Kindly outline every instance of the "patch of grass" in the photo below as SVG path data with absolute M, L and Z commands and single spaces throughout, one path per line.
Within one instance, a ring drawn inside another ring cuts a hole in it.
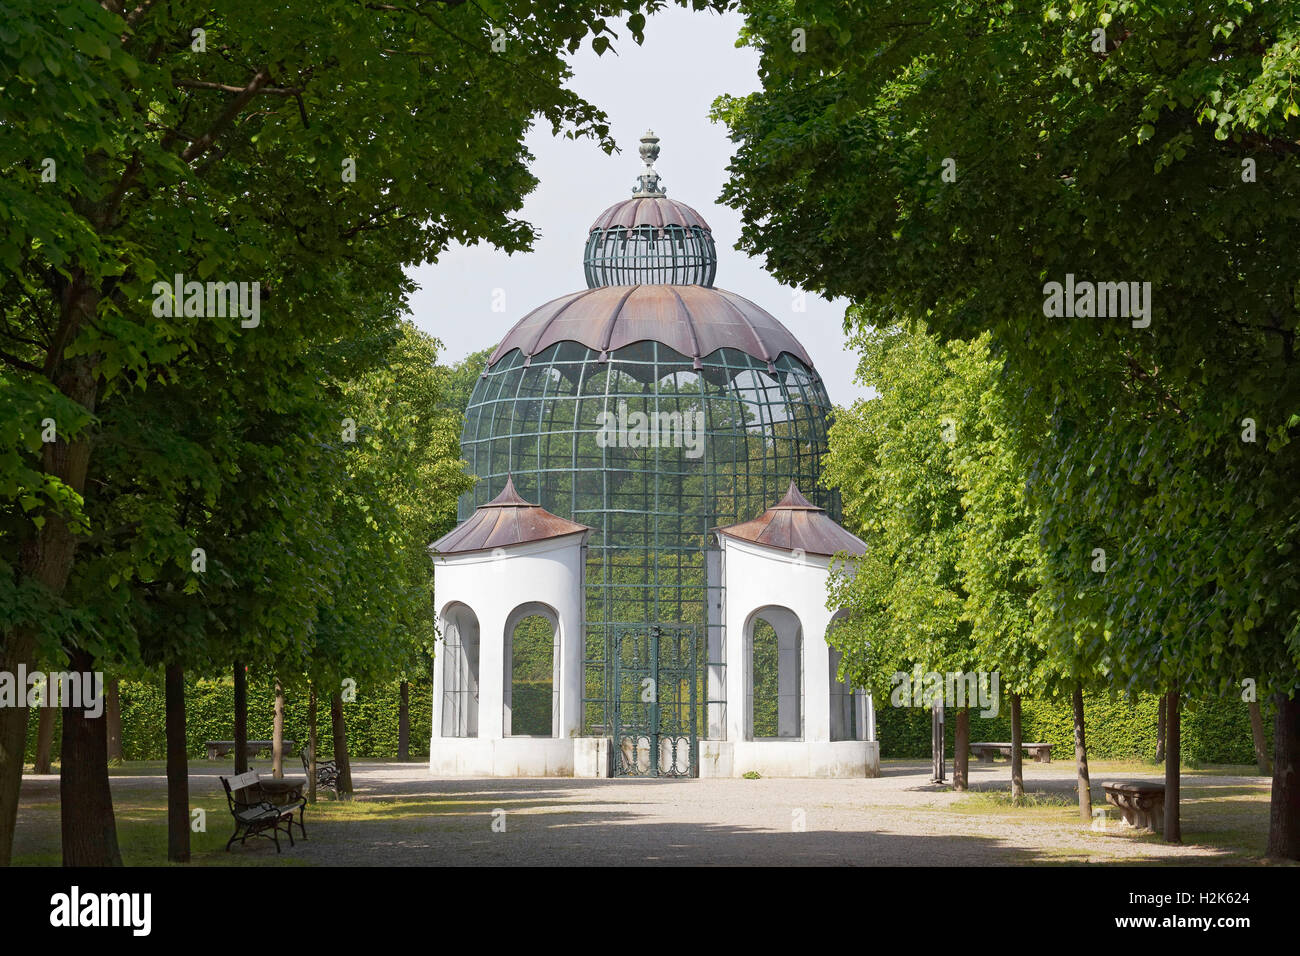
M 1134 758 L 1126 760 L 1107 760 L 1089 761 L 1090 777 L 1094 783 L 1100 783 L 1103 775 L 1116 776 L 1126 774 L 1159 775 L 1164 773 L 1164 762 L 1158 763 L 1152 760 Z M 1257 769 L 1254 765 L 1242 765 L 1222 764 L 1197 766 L 1184 762 L 1179 765 L 1183 773 L 1193 773 L 1200 775 L 1259 777 Z
M 747 772 L 742 775 L 743 779 L 754 780 L 760 779 L 761 777 L 760 773 L 752 770 Z
M 991 810 L 1050 809 L 1058 810 L 1064 808 L 1077 809 L 1077 796 L 1072 793 L 1037 791 L 1025 791 L 1022 804 L 1016 804 L 1009 792 L 1000 791 L 972 791 L 965 797 L 952 805 L 951 809 L 960 812 L 987 812 Z

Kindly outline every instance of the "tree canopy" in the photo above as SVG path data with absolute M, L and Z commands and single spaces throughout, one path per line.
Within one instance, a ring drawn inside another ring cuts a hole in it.
M 1300 516 L 1296 495 L 1300 387 L 1295 358 L 1300 117 L 1292 86 L 1300 37 L 1298 4 L 1207 0 L 1174 6 L 1141 0 L 996 4 L 907 0 L 874 4 L 746 2 L 747 41 L 761 51 L 761 91 L 714 106 L 738 144 L 723 199 L 743 212 L 742 249 L 761 255 L 781 280 L 921 318 L 944 340 L 991 332 L 1017 396 L 1015 410 L 1024 427 L 1050 423 L 1028 466 L 1031 503 L 1040 515 L 1047 585 L 1043 613 L 1074 628 L 1080 658 L 1100 661 L 1123 689 L 1218 694 L 1249 681 L 1288 700 L 1300 689 L 1300 568 L 1294 560 Z M 1051 283 L 1070 286 L 1115 282 L 1106 315 L 1081 291 L 1061 315 L 1050 303 Z M 1300 814 L 1295 781 L 1277 777 L 1273 795 Z M 1271 837 L 1272 851 L 1300 857 L 1300 820 L 1283 842 Z M 1100 578 L 1092 565 L 1103 550 L 1107 567 Z M 1295 699 L 1279 720 L 1297 720 Z

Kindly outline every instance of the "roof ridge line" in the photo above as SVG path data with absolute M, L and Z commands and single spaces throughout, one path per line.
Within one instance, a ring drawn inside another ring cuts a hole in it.
M 595 287 L 580 292 L 576 294 L 558 310 L 549 317 L 533 339 L 525 358 L 530 359 L 535 352 L 535 348 L 553 323 L 576 302 L 596 291 L 599 287 Z
M 639 283 L 629 287 L 627 292 L 623 295 L 614 311 L 607 321 L 604 329 L 601 334 L 601 343 L 600 350 L 602 357 L 609 352 L 609 345 L 613 330 L 629 297 L 643 285 Z M 612 287 L 599 287 L 603 289 Z
M 768 346 L 759 335 L 754 325 L 745 314 L 729 297 L 732 293 L 725 290 L 713 287 L 726 303 L 740 318 L 746 328 L 763 353 L 760 357 L 771 365 L 780 354 L 773 356 L 767 354 Z M 750 304 L 758 308 L 754 303 L 750 302 Z
M 703 357 L 697 331 L 695 327 L 693 316 L 675 286 L 669 285 L 668 287 L 678 302 L 679 308 L 685 319 L 685 323 L 691 335 L 694 346 L 694 359 L 697 367 L 702 363 Z

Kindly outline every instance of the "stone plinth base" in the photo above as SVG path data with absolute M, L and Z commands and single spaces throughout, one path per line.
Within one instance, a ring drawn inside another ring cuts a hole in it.
M 575 767 L 575 739 L 514 737 L 501 739 L 457 738 L 435 738 L 431 741 L 429 766 L 432 775 L 442 777 L 498 777 L 573 776 Z
M 805 742 L 801 741 L 766 740 L 762 741 L 700 741 L 700 777 L 740 777 L 749 772 L 756 772 L 763 777 L 817 777 L 846 778 L 879 776 L 879 743 L 874 741 Z

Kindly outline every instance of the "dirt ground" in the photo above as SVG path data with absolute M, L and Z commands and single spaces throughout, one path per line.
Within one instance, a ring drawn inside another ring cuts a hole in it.
M 195 863 L 274 865 L 653 865 L 657 864 L 1004 865 L 1055 863 L 1253 863 L 1262 854 L 1268 828 L 1268 779 L 1189 770 L 1183 777 L 1183 845 L 1170 845 L 1123 827 L 1113 807 L 1094 828 L 1078 822 L 1072 763 L 1024 764 L 1030 807 L 1006 806 L 1009 772 L 1005 763 L 971 767 L 972 794 L 929 783 L 928 762 L 887 762 L 879 779 L 783 779 L 597 780 L 562 778 L 498 779 L 433 779 L 422 764 L 360 763 L 354 767 L 355 800 L 343 804 L 327 800 L 307 812 L 307 838 L 280 854 L 265 840 L 224 852 L 229 820 L 217 773 L 229 772 L 229 763 L 191 763 L 191 803 L 207 808 L 213 831 L 196 837 Z M 113 788 L 124 857 L 133 843 L 155 845 L 165 855 L 165 779 L 159 764 L 132 764 L 114 771 Z M 15 862 L 58 862 L 58 777 L 27 776 L 22 791 Z M 1102 764 L 1093 775 L 1094 805 L 1105 806 L 1100 784 L 1109 778 L 1161 780 L 1159 771 L 1111 773 Z M 137 862 L 157 862 L 141 848 Z M 253 765 L 266 773 L 265 760 Z

